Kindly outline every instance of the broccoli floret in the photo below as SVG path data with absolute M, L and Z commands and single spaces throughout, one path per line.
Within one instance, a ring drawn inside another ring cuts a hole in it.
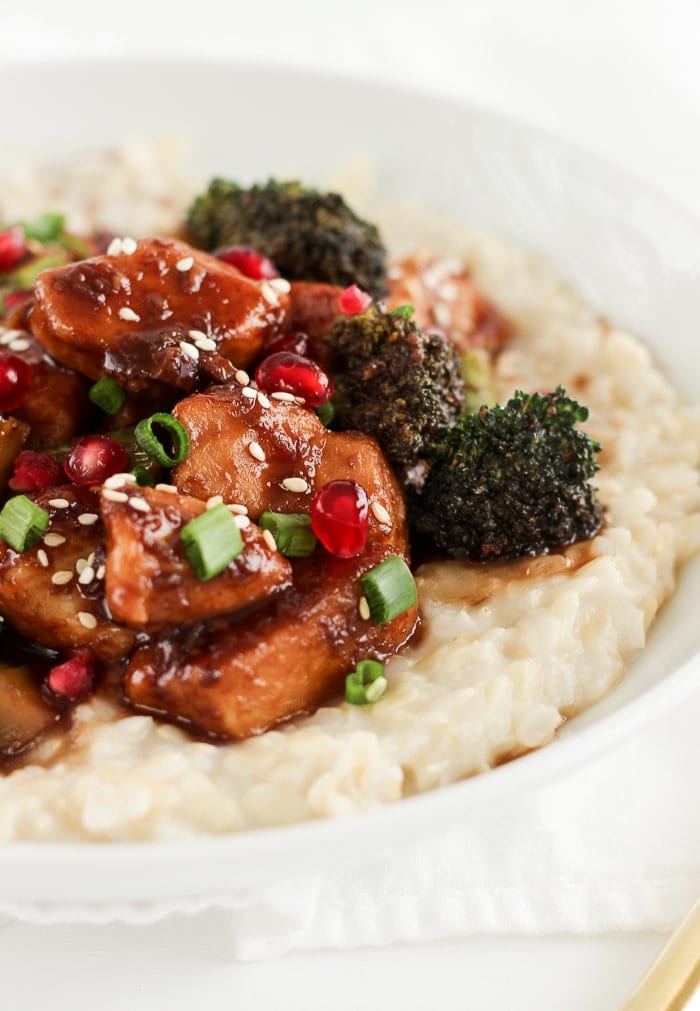
M 409 313 L 385 313 L 374 303 L 361 314 L 338 317 L 328 340 L 336 386 L 334 427 L 358 429 L 375 437 L 400 478 L 407 484 L 419 482 L 420 466 L 428 445 L 443 436 L 459 415 L 462 393 L 458 354 L 439 335 L 423 333 L 412 321 Z
M 603 510 L 589 481 L 598 468 L 596 456 L 601 447 L 575 426 L 588 417 L 588 410 L 566 396 L 562 386 L 545 395 L 517 392 L 504 406 L 482 407 L 477 413 L 464 415 L 440 443 L 433 446 L 430 455 L 432 467 L 420 495 L 414 492 L 408 508 L 413 529 L 429 536 L 436 546 L 455 557 L 481 561 L 541 554 L 593 536 L 600 530 Z
M 208 250 L 230 245 L 248 245 L 272 259 L 282 275 L 291 280 L 312 280 L 343 286 L 355 283 L 378 299 L 386 294 L 386 252 L 376 227 L 358 217 L 338 194 L 320 192 L 303 186 L 296 181 L 282 182 L 270 179 L 267 183 L 246 188 L 221 179 L 214 179 L 206 191 L 195 200 L 188 213 L 187 225 L 196 243 Z

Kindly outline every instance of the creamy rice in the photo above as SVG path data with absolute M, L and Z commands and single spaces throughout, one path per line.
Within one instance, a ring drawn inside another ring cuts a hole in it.
M 77 708 L 72 749 L 50 740 L 38 749 L 36 762 L 0 779 L 0 839 L 150 839 L 223 832 L 357 811 L 455 781 L 550 741 L 561 722 L 606 695 L 644 644 L 647 630 L 662 601 L 673 591 L 675 568 L 700 548 L 700 497 L 697 468 L 700 455 L 700 407 L 683 407 L 638 340 L 600 320 L 537 259 L 495 238 L 405 209 L 395 222 L 381 222 L 394 249 L 420 241 L 439 252 L 463 254 L 477 281 L 515 323 L 515 340 L 498 361 L 498 393 L 505 399 L 516 389 L 551 388 L 560 382 L 591 409 L 587 429 L 605 445 L 596 483 L 608 511 L 606 529 L 591 543 L 554 557 L 479 570 L 454 563 L 426 567 L 417 574 L 425 630 L 416 645 L 388 663 L 388 694 L 374 707 L 335 705 L 243 743 L 221 746 L 194 742 L 178 729 L 139 715 L 117 718 L 112 706 L 99 698 Z M 53 208 L 69 210 L 76 227 L 105 226 L 138 235 L 173 228 L 190 192 L 174 174 L 171 146 L 132 146 L 119 157 L 82 158 L 79 171 L 22 174 L 0 192 L 0 220 Z

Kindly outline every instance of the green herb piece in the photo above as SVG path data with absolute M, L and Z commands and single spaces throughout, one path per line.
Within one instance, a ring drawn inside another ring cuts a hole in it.
M 6 280 L 12 282 L 13 288 L 25 290 L 32 288 L 38 275 L 45 270 L 64 265 L 68 262 L 69 257 L 66 251 L 57 250 L 57 252 L 38 257 L 23 265 L 6 275 Z
M 409 304 L 405 304 L 397 307 L 391 311 L 390 315 L 395 316 L 399 316 L 407 320 L 412 320 L 415 313 L 415 307 Z
M 156 482 L 155 475 L 148 468 L 141 466 L 136 466 L 132 472 L 136 480 L 137 485 L 142 487 L 146 486 L 151 487 L 155 486 Z
M 26 237 L 42 243 L 46 243 L 56 241 L 60 239 L 62 235 L 65 223 L 65 216 L 57 213 L 46 213 L 29 222 L 24 221 L 20 223 L 24 230 Z
M 361 584 L 370 609 L 371 618 L 378 624 L 385 624 L 415 605 L 417 601 L 417 591 L 413 575 L 403 559 L 398 556 L 390 556 L 373 569 L 361 576 Z
M 318 540 L 311 530 L 311 517 L 306 514 L 288 514 L 269 512 L 265 512 L 260 516 L 259 525 L 263 530 L 269 530 L 273 535 L 280 553 L 286 557 L 307 557 L 313 553 Z
M 21 553 L 36 544 L 41 538 L 48 527 L 50 518 L 48 512 L 35 504 L 26 495 L 18 495 L 8 500 L 0 513 L 0 538 L 16 551 Z
M 140 422 L 135 427 L 134 434 L 137 442 L 146 453 L 164 467 L 173 467 L 183 461 L 189 449 L 189 436 L 183 425 L 169 414 L 158 412 Z M 163 430 L 165 441 L 157 435 L 154 426 Z
M 224 503 L 204 512 L 181 528 L 180 534 L 186 555 L 200 581 L 207 581 L 222 572 L 232 560 L 242 553 L 244 547 L 240 531 L 233 516 Z
M 88 395 L 91 401 L 107 414 L 114 415 L 122 408 L 127 398 L 127 391 L 115 380 L 108 376 L 104 376 L 90 388 Z
M 366 705 L 374 702 L 384 695 L 387 687 L 387 680 L 384 674 L 384 665 L 374 660 L 363 660 L 358 663 L 355 670 L 346 676 L 345 687 L 345 697 L 347 702 L 354 705 Z
M 329 427 L 333 419 L 335 411 L 332 401 L 330 400 L 314 408 L 315 413 L 326 427 Z

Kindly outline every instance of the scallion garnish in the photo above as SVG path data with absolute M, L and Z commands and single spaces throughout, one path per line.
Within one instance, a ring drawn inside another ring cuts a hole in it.
M 311 528 L 311 517 L 306 514 L 288 514 L 269 512 L 265 512 L 260 516 L 259 525 L 262 529 L 270 530 L 274 537 L 281 554 L 287 557 L 307 557 L 313 553 L 317 543 L 317 539 Z
M 107 414 L 114 415 L 122 408 L 127 398 L 127 391 L 115 380 L 108 376 L 104 376 L 90 388 L 88 395 L 91 401 Z
M 21 553 L 36 544 L 41 538 L 49 525 L 50 517 L 48 512 L 37 505 L 24 495 L 18 495 L 8 500 L 0 513 L 0 538 L 16 551 Z
M 409 304 L 405 304 L 397 307 L 391 311 L 391 316 L 400 316 L 407 320 L 411 320 L 413 318 L 415 311 L 415 307 Z
M 371 618 L 378 624 L 385 624 L 415 605 L 417 601 L 417 591 L 413 575 L 403 559 L 398 556 L 390 556 L 377 566 L 361 576 L 361 584 L 370 609 Z
M 137 424 L 134 431 L 135 438 L 143 450 L 153 459 L 161 465 L 167 467 L 173 467 L 183 461 L 189 449 L 189 436 L 182 424 L 170 414 L 162 413 L 156 413 Z M 163 430 L 167 441 L 172 447 L 171 453 L 162 440 L 154 430 L 154 425 Z
M 232 560 L 242 553 L 244 547 L 240 531 L 233 516 L 226 505 L 222 503 L 202 513 L 182 527 L 180 534 L 186 555 L 198 578 L 203 581 L 209 580 L 224 570 Z
M 315 413 L 326 427 L 329 427 L 333 419 L 335 411 L 333 403 L 329 400 L 324 403 L 314 408 Z
M 345 687 L 345 697 L 347 702 L 354 705 L 365 705 L 375 702 L 385 693 L 387 686 L 387 680 L 384 674 L 384 665 L 374 660 L 363 660 L 358 663 L 355 670 L 346 676 Z
M 64 215 L 57 213 L 44 213 L 37 218 L 27 222 L 21 222 L 26 237 L 37 241 L 41 243 L 46 243 L 58 240 L 62 235 L 65 223 L 65 219 Z
M 137 466 L 133 468 L 132 472 L 136 480 L 137 485 L 143 487 L 154 487 L 156 483 L 156 477 L 150 470 L 142 466 Z

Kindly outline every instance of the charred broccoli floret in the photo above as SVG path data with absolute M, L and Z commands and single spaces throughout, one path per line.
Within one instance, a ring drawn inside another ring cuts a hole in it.
M 545 395 L 517 392 L 504 406 L 482 407 L 478 412 L 465 415 L 430 452 L 432 467 L 420 495 L 414 492 L 409 507 L 412 526 L 454 557 L 481 561 L 541 554 L 593 536 L 600 530 L 603 510 L 589 481 L 598 468 L 596 455 L 602 447 L 575 426 L 588 417 L 588 410 L 566 396 L 562 386 Z
M 400 478 L 409 484 L 417 480 L 412 471 L 423 459 L 428 445 L 443 436 L 459 415 L 462 393 L 458 354 L 439 335 L 423 333 L 412 321 L 408 312 L 385 313 L 372 303 L 363 313 L 338 318 L 328 339 L 336 387 L 334 427 L 358 429 L 375 437 Z
M 247 244 L 272 259 L 284 277 L 293 280 L 312 280 L 345 286 L 355 283 L 378 299 L 386 294 L 386 252 L 376 227 L 358 217 L 337 193 L 325 193 L 304 187 L 296 181 L 282 182 L 270 179 L 267 183 L 246 188 L 221 179 L 214 179 L 206 191 L 195 200 L 188 213 L 187 225 L 196 243 L 208 250 L 230 245 Z

